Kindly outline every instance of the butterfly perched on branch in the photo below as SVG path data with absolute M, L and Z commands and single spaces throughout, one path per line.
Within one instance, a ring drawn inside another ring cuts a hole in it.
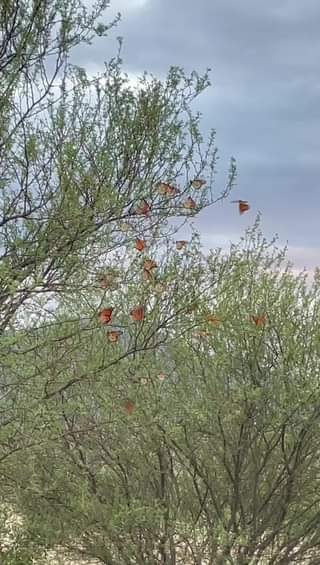
M 152 259 L 146 259 L 144 262 L 144 269 L 148 271 L 152 271 L 153 269 L 158 267 L 157 263 Z
M 161 182 L 156 186 L 156 187 L 160 195 L 167 196 L 173 198 L 179 195 L 180 194 L 180 190 L 174 186 L 167 183 Z
M 118 330 L 112 330 L 108 332 L 107 333 L 107 339 L 110 343 L 114 343 L 113 344 L 118 342 L 119 338 L 123 333 L 122 331 Z
M 148 203 L 147 200 L 143 199 L 138 203 L 139 204 L 135 207 L 131 207 L 130 212 L 131 214 L 136 215 L 143 215 L 147 216 L 150 213 L 151 209 L 151 204 Z
M 142 306 L 136 306 L 130 311 L 130 315 L 133 321 L 143 321 L 145 314 L 145 308 Z
M 257 327 L 261 327 L 265 325 L 266 321 L 266 314 L 261 314 L 259 315 L 254 315 L 250 316 L 250 320 L 255 323 L 255 324 Z
M 98 315 L 100 322 L 105 325 L 106 324 L 110 323 L 112 320 L 113 307 L 109 307 L 101 310 Z
M 205 184 L 206 186 L 206 181 L 202 179 L 196 178 L 198 179 L 195 179 L 190 183 L 192 187 L 193 188 L 197 190 L 201 189 Z
M 141 252 L 145 250 L 146 245 L 145 241 L 139 238 L 138 237 L 135 241 L 135 247 L 137 251 Z
M 190 197 L 189 197 L 184 201 L 183 205 L 185 209 L 190 210 L 197 208 L 195 207 L 197 206 L 195 201 Z

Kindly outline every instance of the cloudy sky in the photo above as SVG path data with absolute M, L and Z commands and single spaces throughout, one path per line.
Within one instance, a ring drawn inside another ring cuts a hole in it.
M 108 39 L 98 40 L 90 47 L 82 48 L 75 58 L 90 71 L 95 72 L 102 63 L 116 53 L 115 37 L 120 35 L 124 37 L 123 57 L 126 71 L 135 76 L 146 70 L 162 78 L 171 64 L 182 66 L 188 71 L 194 69 L 200 72 L 211 67 L 212 87 L 198 99 L 198 108 L 203 114 L 203 130 L 216 129 L 220 158 L 217 185 L 223 186 L 229 157 L 233 155 L 237 159 L 238 177 L 234 198 L 249 199 L 252 206 L 251 212 L 240 217 L 233 206 L 227 202 L 203 212 L 198 224 L 205 245 L 212 246 L 237 240 L 247 226 L 253 223 L 257 212 L 261 211 L 263 232 L 268 236 L 279 234 L 281 243 L 289 242 L 290 255 L 298 269 L 306 266 L 309 270 L 320 263 L 320 237 L 319 220 L 320 198 L 319 182 L 320 164 L 319 154 L 320 134 L 320 0 L 271 0 L 264 2 L 257 0 L 113 0 L 106 14 L 109 18 L 119 10 L 122 14 L 122 21 Z

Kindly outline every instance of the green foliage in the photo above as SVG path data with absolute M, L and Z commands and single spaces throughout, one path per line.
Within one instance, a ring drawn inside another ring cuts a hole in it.
M 320 545 L 319 516 L 319 272 L 309 287 L 304 274 L 294 277 L 285 260 L 285 252 L 263 239 L 258 222 L 228 254 L 216 249 L 204 257 L 197 233 L 180 245 L 175 243 L 176 232 L 203 208 L 228 195 L 237 176 L 233 159 L 225 188 L 219 196 L 212 191 L 217 155 L 213 131 L 206 142 L 201 135 L 200 116 L 191 112 L 192 101 L 209 85 L 208 74 L 187 76 L 180 68 L 171 68 L 164 82 L 145 74 L 134 87 L 122 71 L 120 55 L 107 63 L 102 73 L 90 80 L 84 69 L 69 64 L 70 48 L 106 34 L 110 26 L 98 21 L 108 2 L 101 0 L 90 11 L 79 1 L 4 1 L 0 9 L 0 327 L 1 395 L 0 399 L 1 563 L 45 563 L 52 549 L 74 559 L 93 558 L 108 565 L 211 564 L 316 563 Z M 139 308 L 143 318 L 137 321 L 131 313 Z M 198 178 L 207 181 L 200 188 L 191 183 Z M 111 307 L 109 320 L 98 313 Z M 143 241 L 143 250 L 136 247 L 136 238 Z
M 49 398 L 33 416 L 37 445 L 26 453 L 18 471 L 11 456 L 18 493 L 17 509 L 25 518 L 26 531 L 52 545 L 62 545 L 70 554 L 98 559 L 102 563 L 134 563 L 183 562 L 260 563 L 298 563 L 318 552 L 320 542 L 317 521 L 319 513 L 318 481 L 319 385 L 318 352 L 320 332 L 319 321 L 319 286 L 316 280 L 310 289 L 304 276 L 294 277 L 285 261 L 284 253 L 262 239 L 257 226 L 227 254 L 216 251 L 207 258 L 200 256 L 197 237 L 182 253 L 173 246 L 166 248 L 166 263 L 161 263 L 161 277 L 168 284 L 167 293 L 154 302 L 141 328 L 124 318 L 139 287 L 134 278 L 112 293 L 115 306 L 120 309 L 126 338 L 115 344 L 107 343 L 106 330 L 93 324 L 81 333 L 71 325 L 68 338 L 61 341 L 57 355 L 54 325 L 34 331 L 42 345 L 24 354 L 27 365 L 38 369 L 29 376 L 33 398 L 43 395 L 44 375 L 48 375 Z M 166 329 L 166 339 L 149 349 L 151 327 L 156 336 Z M 266 313 L 265 323 L 256 327 L 251 315 Z M 134 403 L 133 413 L 125 411 L 128 398 Z M 219 322 L 210 325 L 208 314 L 215 314 Z M 190 294 L 198 309 L 190 312 Z M 172 314 L 173 324 L 162 317 Z

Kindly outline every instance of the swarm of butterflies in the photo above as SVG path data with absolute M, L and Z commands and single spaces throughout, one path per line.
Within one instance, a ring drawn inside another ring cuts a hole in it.
M 180 191 L 177 187 L 165 182 L 161 182 L 156 185 L 157 192 L 162 196 L 169 198 L 175 198 L 180 195 Z M 143 264 L 143 277 L 145 281 L 154 280 L 154 270 L 158 267 L 157 262 L 152 259 L 146 258 Z M 144 305 L 138 304 L 132 308 L 129 313 L 131 320 L 135 323 L 143 323 L 146 313 Z M 102 309 L 98 314 L 99 321 L 103 326 L 107 326 L 112 323 L 114 308 L 109 306 Z M 114 272 L 100 277 L 99 281 L 101 289 L 109 289 L 116 288 L 116 276 Z M 151 204 L 143 198 L 132 211 L 135 215 L 148 216 L 152 210 Z M 111 329 L 106 333 L 106 338 L 110 344 L 117 344 L 123 332 L 121 330 Z M 258 327 L 264 326 L 266 322 L 266 314 L 251 315 L 250 320 Z M 183 208 L 187 211 L 193 211 L 198 207 L 196 202 L 190 195 L 183 203 Z M 240 215 L 250 210 L 250 206 L 247 200 L 236 200 L 231 202 L 238 204 L 238 208 Z M 138 253 L 144 252 L 146 248 L 146 241 L 140 237 L 136 237 L 134 244 L 135 248 Z M 206 317 L 206 322 L 212 326 L 219 326 L 222 320 L 209 312 Z M 205 179 L 195 178 L 190 184 L 194 190 L 201 190 L 206 184 Z M 135 408 L 135 403 L 129 399 L 124 404 L 124 409 L 128 414 L 132 414 Z M 177 251 L 183 250 L 188 244 L 188 240 L 179 240 L 175 243 Z M 212 335 L 208 330 L 200 330 L 193 333 L 193 337 L 204 337 Z M 155 286 L 155 291 L 161 293 L 165 288 L 164 284 L 158 282 Z M 124 223 L 120 225 L 123 232 L 130 230 L 130 224 Z M 165 376 L 161 373 L 160 380 L 164 380 Z

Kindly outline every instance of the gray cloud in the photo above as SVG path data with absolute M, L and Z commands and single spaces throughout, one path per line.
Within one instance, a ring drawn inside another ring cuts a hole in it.
M 199 226 L 207 239 L 215 240 L 214 232 L 227 235 L 242 232 L 244 226 L 251 223 L 257 210 L 262 211 L 264 229 L 269 236 L 277 231 L 283 241 L 288 240 L 293 248 L 300 249 L 297 263 L 302 263 L 301 249 L 310 249 L 311 254 L 319 247 L 318 212 L 320 203 L 319 176 L 320 82 L 320 4 L 319 0 L 272 0 L 265 2 L 253 0 L 131 0 L 114 1 L 110 15 L 119 9 L 123 9 L 123 21 L 108 40 L 99 40 L 90 48 L 81 48 L 75 58 L 88 68 L 115 53 L 114 38 L 118 35 L 124 35 L 123 57 L 126 69 L 132 73 L 141 73 L 144 69 L 163 77 L 170 65 L 181 65 L 188 70 L 212 67 L 213 86 L 198 100 L 198 107 L 203 113 L 203 130 L 215 127 L 221 156 L 217 184 L 223 184 L 228 157 L 233 154 L 238 161 L 239 173 L 236 194 L 252 203 L 252 215 L 239 218 L 234 207 L 226 203 L 203 213 L 199 220 Z M 315 258 L 306 251 L 306 261 L 315 265 Z

